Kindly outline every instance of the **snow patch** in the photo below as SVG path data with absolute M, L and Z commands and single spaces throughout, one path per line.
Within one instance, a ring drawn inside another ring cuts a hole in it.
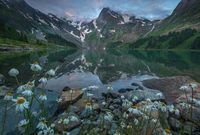
M 54 20 L 59 21 L 57 18 L 53 18 Z
M 48 25 L 48 23 L 47 23 L 42 19 L 39 18 L 38 20 L 42 23 Z
M 95 19 L 93 22 L 93 24 L 96 30 L 97 28 L 98 30 L 97 24 Z
M 124 22 L 127 22 L 125 23 L 130 22 L 129 18 L 130 20 L 130 16 L 127 14 L 122 14 L 122 16 L 124 20 Z
M 4 0 L 1 1 L 6 5 L 7 8 L 10 8 Z
M 53 29 L 58 30 L 59 30 L 57 27 L 50 22 L 50 23 L 53 28 Z
M 121 25 L 126 24 L 122 21 L 117 24 Z
M 117 18 L 118 18 L 118 17 L 114 15 L 109 11 L 108 12 L 112 17 Z

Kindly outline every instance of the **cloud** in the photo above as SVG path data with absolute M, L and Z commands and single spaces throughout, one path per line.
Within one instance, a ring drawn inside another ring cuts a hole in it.
M 91 20 L 97 18 L 103 7 L 109 7 L 114 10 L 117 11 L 130 14 L 139 16 L 144 17 L 151 20 L 156 19 L 164 19 L 167 15 L 171 14 L 173 10 L 177 5 L 180 1 L 181 0 L 55 0 L 25 0 L 28 4 L 37 9 L 47 14 L 48 13 L 52 13 L 58 16 L 59 17 L 68 17 L 66 18 L 73 17 L 74 19 L 87 20 Z
M 73 15 L 69 12 L 66 11 L 65 13 L 67 16 L 72 17 Z

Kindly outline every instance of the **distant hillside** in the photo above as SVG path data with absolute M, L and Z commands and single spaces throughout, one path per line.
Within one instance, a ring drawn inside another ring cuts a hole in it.
M 200 1 L 198 0 L 181 0 L 180 2 L 174 10 L 172 14 L 161 22 L 157 24 L 154 30 L 150 35 L 160 35 L 167 34 L 171 31 L 180 31 L 187 28 L 195 29 L 199 31 L 200 31 Z

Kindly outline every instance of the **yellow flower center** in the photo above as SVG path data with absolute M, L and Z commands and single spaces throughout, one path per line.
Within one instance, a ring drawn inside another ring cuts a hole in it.
M 121 126 L 125 126 L 125 124 L 123 123 L 121 123 Z
M 166 106 L 167 105 L 163 102 L 161 102 L 162 106 Z
M 46 78 L 44 75 L 42 78 Z
M 73 91 L 76 89 L 72 88 L 70 89 Z
M 90 106 L 92 105 L 91 102 L 87 102 L 87 105 Z
M 42 125 L 43 124 L 46 124 L 46 121 L 45 120 L 41 120 Z
M 31 82 L 29 82 L 28 85 L 32 86 L 34 84 Z
M 13 94 L 11 93 L 7 93 L 7 96 L 13 96 Z
M 172 132 L 168 129 L 165 129 L 165 131 L 168 135 L 169 134 Z
M 46 96 L 46 94 L 42 94 L 42 96 Z
M 54 71 L 56 70 L 52 69 L 50 69 Z
M 134 109 L 138 108 L 136 106 L 132 106 L 133 110 Z
M 120 135 L 120 133 L 118 132 L 114 133 L 117 135 Z
M 23 104 L 25 101 L 25 99 L 21 98 L 17 100 L 17 104 Z
M 128 129 L 132 129 L 132 126 L 130 125 L 127 126 Z
M 38 65 L 38 62 L 34 62 L 34 65 Z
M 177 110 L 177 108 L 172 109 L 175 110 Z

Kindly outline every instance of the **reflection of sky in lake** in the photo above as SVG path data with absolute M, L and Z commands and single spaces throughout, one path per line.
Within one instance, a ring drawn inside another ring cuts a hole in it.
M 108 85 L 112 85 L 113 87 L 113 92 L 117 92 L 119 89 L 124 88 L 134 88 L 134 86 L 130 85 L 134 82 L 137 83 L 141 85 L 141 82 L 139 81 L 147 79 L 156 78 L 155 76 L 145 75 L 140 75 L 129 78 L 125 78 L 117 80 L 108 84 L 103 84 L 98 76 L 89 72 L 86 72 L 82 73 L 77 73 L 65 74 L 60 77 L 56 78 L 52 78 L 49 80 L 48 81 L 46 86 L 44 87 L 47 89 L 54 90 L 60 92 L 65 86 L 79 88 L 86 88 L 93 85 L 100 87 L 98 88 L 99 92 L 106 92 Z M 94 93 L 95 95 L 95 92 Z

